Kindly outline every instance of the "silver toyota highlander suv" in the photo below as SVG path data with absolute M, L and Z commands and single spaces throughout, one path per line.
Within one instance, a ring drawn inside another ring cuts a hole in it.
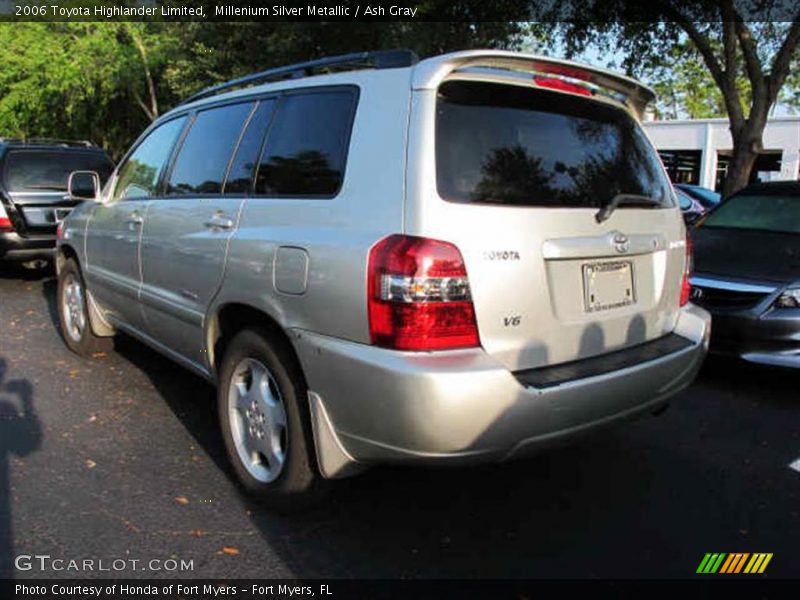
M 294 506 L 317 496 L 325 479 L 341 478 L 378 463 L 455 464 L 506 460 L 555 441 L 635 414 L 659 411 L 670 396 L 689 385 L 705 357 L 709 336 L 709 314 L 688 302 L 691 259 L 682 218 L 664 169 L 637 122 L 653 92 L 631 79 L 596 68 L 532 55 L 483 50 L 460 52 L 419 61 L 407 51 L 374 52 L 331 58 L 264 72 L 204 90 L 156 121 L 137 141 L 102 191 L 92 172 L 72 173 L 72 186 L 98 191 L 63 223 L 58 232 L 58 303 L 64 339 L 73 351 L 88 356 L 116 332 L 128 333 L 216 384 L 221 426 L 229 457 L 244 487 L 276 506 Z

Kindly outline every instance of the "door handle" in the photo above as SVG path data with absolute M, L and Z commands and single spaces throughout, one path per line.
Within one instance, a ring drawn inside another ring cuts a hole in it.
M 132 227 L 137 226 L 141 226 L 144 220 L 140 213 L 136 212 L 132 212 L 125 222 Z
M 233 228 L 234 224 L 233 220 L 227 217 L 221 213 L 216 213 L 211 217 L 204 223 L 205 227 L 210 229 L 221 230 L 227 230 Z

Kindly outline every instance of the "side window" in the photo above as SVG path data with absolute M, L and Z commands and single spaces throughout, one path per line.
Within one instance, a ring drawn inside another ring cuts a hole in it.
M 183 142 L 176 159 L 169 180 L 167 195 L 195 194 L 216 194 L 221 193 L 226 171 L 233 151 L 240 137 L 244 123 L 252 111 L 254 103 L 250 102 L 213 108 L 199 112 Z
M 256 182 L 256 193 L 264 195 L 319 196 L 333 196 L 338 192 L 343 178 L 356 97 L 353 91 L 331 91 L 289 95 L 281 98 L 259 165 Z
M 239 194 L 246 193 L 251 190 L 260 151 L 268 128 L 270 124 L 275 101 L 271 99 L 261 101 L 256 111 L 250 120 L 240 142 L 231 166 L 224 189 L 224 194 Z
M 167 122 L 152 131 L 137 147 L 124 164 L 120 167 L 119 174 L 113 196 L 114 200 L 123 199 L 147 198 L 155 195 L 159 178 L 171 153 L 176 140 L 184 125 L 187 117 L 180 117 Z

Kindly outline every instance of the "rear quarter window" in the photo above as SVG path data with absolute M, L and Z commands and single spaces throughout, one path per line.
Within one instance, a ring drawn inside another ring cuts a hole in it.
M 251 117 L 242 136 L 231 164 L 224 188 L 224 194 L 245 194 L 251 192 L 260 152 L 266 133 L 270 124 L 275 103 L 275 99 L 266 99 L 259 102 L 258 107 Z
M 452 81 L 443 83 L 439 91 L 436 122 L 437 185 L 440 196 L 453 202 L 572 208 L 600 208 L 619 194 L 634 194 L 656 199 L 668 207 L 673 205 L 671 188 L 656 153 L 635 120 L 622 109 L 586 98 L 527 87 L 481 82 Z
M 346 89 L 289 94 L 280 99 L 259 163 L 256 179 L 256 194 L 269 196 L 332 197 L 338 193 L 343 181 L 350 137 L 357 98 L 356 90 Z
M 57 192 L 66 191 L 70 172 L 84 170 L 96 171 L 104 184 L 113 170 L 113 164 L 107 156 L 98 152 L 22 150 L 11 150 L 7 156 L 4 174 L 5 183 L 8 190 L 12 192 Z

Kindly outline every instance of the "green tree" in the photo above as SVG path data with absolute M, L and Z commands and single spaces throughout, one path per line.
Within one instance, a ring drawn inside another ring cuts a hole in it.
M 110 149 L 117 156 L 131 142 L 132 132 L 139 131 L 158 114 L 158 77 L 173 46 L 159 24 L 123 23 L 28 23 L 0 23 L 0 132 L 5 136 L 91 139 Z
M 715 83 L 694 45 L 686 40 L 681 40 L 672 47 L 659 62 L 639 75 L 652 86 L 657 94 L 656 114 L 662 118 L 712 118 L 723 117 L 727 114 L 722 93 Z M 741 73 L 736 83 L 742 91 L 741 98 L 741 107 L 744 112 L 752 101 L 748 79 Z
M 687 57 L 682 55 L 677 62 L 680 68 L 693 70 L 691 56 L 696 56 L 716 88 L 715 92 L 692 109 L 702 113 L 714 112 L 716 103 L 720 101 L 729 120 L 733 144 L 733 155 L 722 193 L 726 196 L 746 185 L 758 154 L 763 148 L 763 134 L 767 119 L 790 73 L 792 63 L 797 61 L 800 38 L 800 10 L 793 6 L 792 21 L 769 21 L 772 15 L 786 16 L 780 13 L 789 5 L 781 0 L 763 0 L 758 3 L 758 13 L 748 13 L 748 3 L 731 0 L 697 0 L 680 4 L 665 0 L 638 5 L 622 0 L 592 0 L 588 2 L 571 2 L 558 6 L 558 17 L 570 21 L 556 24 L 550 32 L 564 36 L 568 50 L 576 54 L 591 45 L 623 54 L 626 72 L 639 76 L 665 69 L 676 46 L 687 43 L 693 52 Z M 704 86 L 704 77 L 691 76 L 689 85 Z M 687 97 L 686 91 L 674 86 L 675 98 Z
M 22 22 L 0 24 L 0 135 L 23 137 L 87 138 L 102 144 L 117 159 L 150 122 L 192 93 L 211 85 L 249 73 L 291 63 L 355 51 L 410 47 L 422 56 L 469 47 L 518 47 L 526 28 L 515 21 L 485 22 L 463 20 L 456 22 L 409 23 L 403 22 L 350 23 L 342 22 L 137 23 L 133 22 L 67 23 Z M 449 4 L 436 0 L 431 4 L 454 10 Z
M 170 64 L 165 73 L 170 89 L 179 97 L 184 97 L 204 87 L 246 74 L 288 64 L 354 52 L 402 47 L 414 50 L 422 57 L 449 51 L 478 47 L 514 48 L 519 46 L 526 31 L 524 24 L 512 22 L 427 22 L 419 23 L 397 22 L 352 23 L 342 22 L 273 22 L 183 24 L 175 34 L 180 39 L 181 50 Z
M 702 57 L 692 43 L 684 38 L 672 47 L 661 63 L 650 69 L 643 70 L 640 76 L 654 88 L 658 95 L 656 110 L 657 115 L 663 118 L 705 118 L 726 117 L 726 110 L 723 95 L 704 63 Z M 793 112 L 800 110 L 800 60 L 795 58 L 772 110 L 774 111 L 777 104 Z M 743 62 L 740 58 L 740 72 L 737 78 L 737 86 L 741 91 L 740 98 L 743 112 L 747 111 L 752 102 L 752 92 Z

